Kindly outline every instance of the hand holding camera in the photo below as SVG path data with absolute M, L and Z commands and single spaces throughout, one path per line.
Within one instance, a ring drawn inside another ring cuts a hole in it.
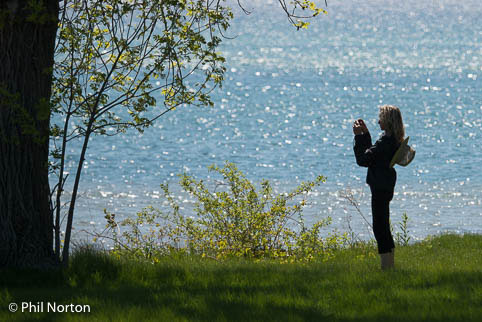
M 359 135 L 363 134 L 368 133 L 368 130 L 366 125 L 362 119 L 359 119 L 355 121 L 353 125 L 353 132 L 355 135 Z

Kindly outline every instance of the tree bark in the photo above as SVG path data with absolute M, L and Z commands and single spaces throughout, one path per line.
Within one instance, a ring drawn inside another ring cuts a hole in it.
M 58 23 L 59 5 L 58 0 L 47 0 L 39 1 L 42 7 L 34 9 L 30 8 L 27 0 L 1 0 L 0 5 L 0 267 L 23 267 L 50 266 L 56 263 L 53 252 L 53 222 L 49 198 L 50 193 L 48 173 L 50 105 L 52 70 L 54 62 L 54 48 Z

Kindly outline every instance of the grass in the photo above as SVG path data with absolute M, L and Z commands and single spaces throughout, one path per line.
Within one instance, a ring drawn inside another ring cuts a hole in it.
M 189 258 L 167 258 L 155 265 L 139 262 L 115 259 L 105 254 L 86 250 L 75 253 L 70 266 L 66 271 L 43 272 L 33 271 L 0 271 L 0 321 L 204 321 L 470 321 L 480 321 L 482 314 L 482 235 L 442 235 L 408 246 L 396 248 L 396 269 L 392 271 L 380 271 L 378 258 L 374 248 L 360 247 L 337 251 L 334 258 L 328 261 L 305 264 L 280 264 L 269 261 L 256 263 L 239 260 L 219 262 Z M 47 302 L 53 303 L 90 305 L 90 313 L 58 313 L 46 312 Z M 30 302 L 44 302 L 44 313 L 9 312 L 8 304 Z

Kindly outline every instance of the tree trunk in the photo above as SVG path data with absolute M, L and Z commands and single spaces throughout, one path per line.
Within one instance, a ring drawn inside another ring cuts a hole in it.
M 43 6 L 33 9 L 28 7 L 28 2 L 32 4 L 37 1 L 22 0 L 1 0 L 0 5 L 0 266 L 26 267 L 49 266 L 56 262 L 53 253 L 53 222 L 49 199 L 50 192 L 48 178 L 49 133 L 50 110 L 49 103 L 51 94 L 52 70 L 54 59 L 54 50 L 58 21 L 58 0 L 48 0 L 38 1 Z

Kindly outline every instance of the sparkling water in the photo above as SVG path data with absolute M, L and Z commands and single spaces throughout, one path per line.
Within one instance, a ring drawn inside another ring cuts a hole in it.
M 245 16 L 233 1 L 236 17 L 228 33 L 221 50 L 227 59 L 225 85 L 213 92 L 214 108 L 183 107 L 167 114 L 142 135 L 134 131 L 114 137 L 93 137 L 83 171 L 74 224 L 76 232 L 82 229 L 101 231 L 104 225 L 103 208 L 115 213 L 120 217 L 133 216 L 145 205 L 163 206 L 163 198 L 159 184 L 168 182 L 189 215 L 192 200 L 179 191 L 177 174 L 185 172 L 209 182 L 217 178 L 207 171 L 207 166 L 232 161 L 254 182 L 269 178 L 279 192 L 287 192 L 303 181 L 313 180 L 318 175 L 326 176 L 327 181 L 308 197 L 311 204 L 303 210 L 310 222 L 331 215 L 333 222 L 330 229 L 353 230 L 362 237 L 371 236 L 363 219 L 339 193 L 350 188 L 360 204 L 362 213 L 370 221 L 370 192 L 365 183 L 366 169 L 356 166 L 353 148 L 352 122 L 359 118 L 365 119 L 374 141 L 381 133 L 377 123 L 379 105 L 392 104 L 400 106 L 411 145 L 418 151 L 414 160 L 407 168 L 397 167 L 398 179 L 391 207 L 392 222 L 396 224 L 404 212 L 408 214 L 411 234 L 415 239 L 446 231 L 482 233 L 482 227 L 482 46 L 482 5 L 479 0 L 401 1 L 328 1 L 328 14 L 312 20 L 308 30 L 296 31 L 289 23 L 276 1 L 245 1 L 244 6 L 253 13 Z M 79 157 L 74 148 L 72 158 Z

